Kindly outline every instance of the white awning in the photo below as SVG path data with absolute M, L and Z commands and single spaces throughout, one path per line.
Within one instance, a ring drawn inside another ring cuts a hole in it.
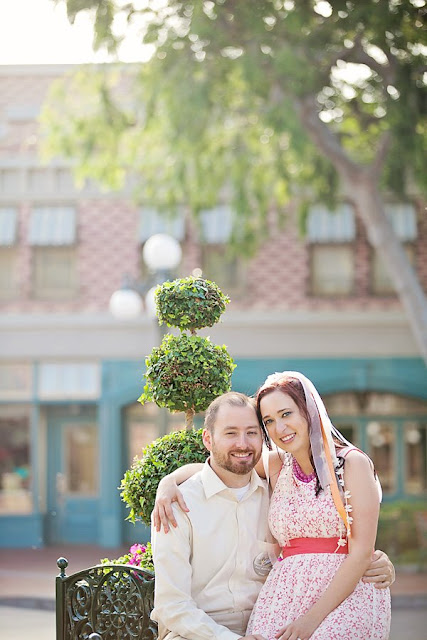
M 176 216 L 161 215 L 155 208 L 147 207 L 143 207 L 140 211 L 139 240 L 142 244 L 150 237 L 155 234 L 161 233 L 165 233 L 170 235 L 179 241 L 183 241 L 185 234 L 185 218 L 182 211 L 177 211 Z
M 28 240 L 30 245 L 45 246 L 56 246 L 71 245 L 75 243 L 76 239 L 76 213 L 74 207 L 34 207 L 31 213 Z
M 351 242 L 355 240 L 356 234 L 355 216 L 353 207 L 349 204 L 343 203 L 337 207 L 335 211 L 331 211 L 324 205 L 319 204 L 311 207 L 309 213 L 307 224 L 307 240 L 313 243 L 334 243 Z

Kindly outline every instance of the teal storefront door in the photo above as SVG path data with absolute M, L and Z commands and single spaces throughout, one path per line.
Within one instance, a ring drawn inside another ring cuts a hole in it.
M 75 418 L 69 417 L 63 418 L 57 417 L 48 420 L 47 499 L 46 537 L 48 544 L 60 544 L 69 543 L 73 544 L 96 543 L 98 536 L 98 523 L 99 493 L 98 481 L 99 475 L 98 464 L 98 429 L 96 421 L 79 417 Z

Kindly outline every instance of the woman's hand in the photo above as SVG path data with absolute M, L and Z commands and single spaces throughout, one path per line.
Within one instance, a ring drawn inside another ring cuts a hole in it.
M 177 526 L 172 507 L 172 502 L 177 502 L 181 509 L 186 512 L 189 511 L 182 495 L 174 479 L 169 476 L 165 476 L 160 482 L 157 489 L 155 505 L 152 514 L 152 519 L 153 525 L 158 532 L 162 525 L 166 534 L 169 530 L 171 524 L 174 528 Z
M 280 640 L 308 640 L 311 636 L 321 621 L 316 622 L 309 612 L 279 630 L 274 637 Z
M 382 550 L 376 550 L 373 555 L 371 564 L 366 571 L 362 579 L 363 583 L 374 583 L 376 588 L 381 589 L 389 587 L 395 580 L 395 569 L 388 556 Z

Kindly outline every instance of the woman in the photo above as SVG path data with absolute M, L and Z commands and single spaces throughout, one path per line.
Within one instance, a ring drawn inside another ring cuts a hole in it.
M 380 488 L 375 476 L 372 463 L 367 456 L 353 447 L 332 426 L 320 396 L 310 381 L 297 371 L 270 375 L 256 394 L 257 409 L 268 447 L 277 447 L 261 460 L 256 471 L 269 479 L 273 492 L 270 505 L 269 520 L 271 531 L 282 547 L 281 560 L 275 563 L 259 596 L 250 620 L 247 633 L 261 635 L 270 640 L 302 640 L 387 639 L 390 632 L 390 595 L 388 589 L 377 589 L 372 585 L 360 581 L 371 561 L 375 541 L 380 501 Z M 175 499 L 186 508 L 178 493 Z
M 333 428 L 321 399 L 311 382 L 298 372 L 285 372 L 269 376 L 257 393 L 257 410 L 266 435 L 278 449 L 269 456 L 271 484 L 274 489 L 270 505 L 269 522 L 272 533 L 282 547 L 282 561 L 275 563 L 259 596 L 248 625 L 248 634 L 263 634 L 267 639 L 300 640 L 387 639 L 390 626 L 390 590 L 377 590 L 370 584 L 362 583 L 361 578 L 370 563 L 376 536 L 380 499 L 380 491 L 372 463 L 366 455 L 353 447 Z

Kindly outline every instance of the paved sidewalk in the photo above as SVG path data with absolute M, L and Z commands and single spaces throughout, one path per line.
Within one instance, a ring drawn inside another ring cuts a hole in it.
M 110 549 L 94 546 L 64 546 L 58 547 L 50 547 L 42 549 L 0 549 L 0 619 L 1 637 L 7 640 L 55 640 L 55 615 L 54 611 L 55 577 L 59 572 L 55 561 L 61 556 L 66 557 L 69 563 L 66 573 L 70 574 L 98 563 L 102 557 L 116 558 L 127 551 L 127 547 Z M 397 569 L 396 581 L 392 587 L 392 632 L 389 640 L 400 640 L 408 634 L 413 640 L 427 640 L 427 572 L 420 573 L 415 571 L 410 567 L 402 567 Z

